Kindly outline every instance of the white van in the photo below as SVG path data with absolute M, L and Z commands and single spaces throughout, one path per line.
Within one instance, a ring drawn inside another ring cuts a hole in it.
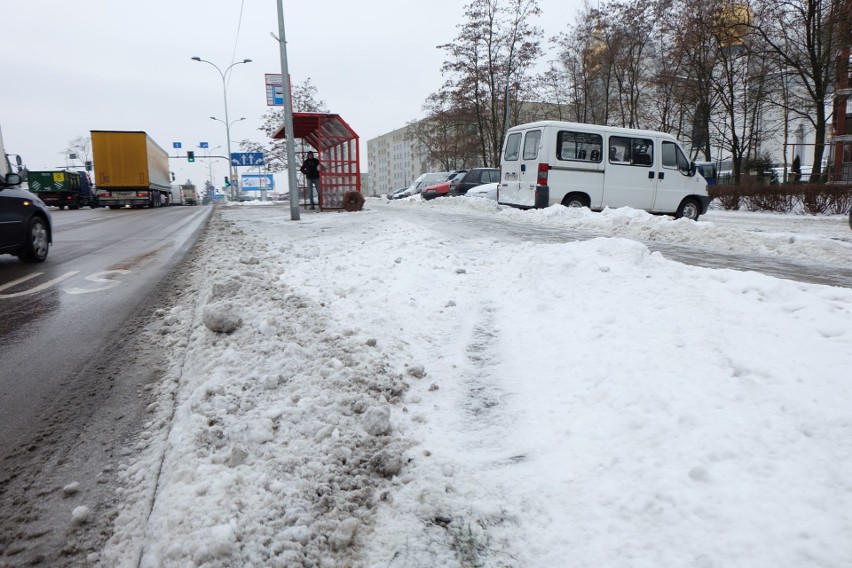
M 706 212 L 710 200 L 706 181 L 696 170 L 675 138 L 667 133 L 556 121 L 542 121 L 515 126 L 506 133 L 501 163 L 501 178 L 498 190 L 498 203 L 524 208 L 541 208 L 556 204 L 572 207 L 587 207 L 597 211 L 606 208 L 628 207 L 693 219 Z

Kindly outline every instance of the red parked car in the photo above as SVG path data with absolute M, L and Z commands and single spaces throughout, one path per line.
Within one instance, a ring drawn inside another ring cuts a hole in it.
M 442 196 L 448 195 L 452 181 L 467 172 L 467 170 L 459 170 L 457 171 L 452 171 L 447 180 L 423 188 L 421 192 L 421 197 L 426 200 L 430 200 Z

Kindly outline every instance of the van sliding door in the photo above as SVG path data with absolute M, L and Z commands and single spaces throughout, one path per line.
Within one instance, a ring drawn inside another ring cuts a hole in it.
M 655 152 L 655 142 L 652 138 L 620 136 L 613 136 L 608 137 L 608 156 L 606 168 L 602 207 L 629 207 L 645 210 L 653 210 L 657 185 L 657 152 Z

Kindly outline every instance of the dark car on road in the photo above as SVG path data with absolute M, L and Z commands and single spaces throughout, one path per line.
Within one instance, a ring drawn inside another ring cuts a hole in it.
M 460 175 L 453 178 L 446 183 L 435 186 L 425 188 L 422 194 L 422 198 L 428 200 L 443 196 L 454 196 L 465 195 L 469 189 L 484 184 L 498 182 L 500 178 L 500 170 L 497 168 L 474 168 L 470 170 L 461 172 Z
M 0 254 L 9 254 L 17 256 L 23 262 L 41 262 L 46 259 L 52 239 L 52 229 L 51 216 L 48 208 L 37 196 L 19 186 L 21 179 L 19 174 L 11 173 L 0 179 Z

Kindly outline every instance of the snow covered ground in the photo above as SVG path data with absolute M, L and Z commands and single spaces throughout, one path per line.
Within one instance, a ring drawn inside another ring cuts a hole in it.
M 198 247 L 192 282 L 174 306 L 159 313 L 147 333 L 171 356 L 160 381 L 146 386 L 156 397 L 143 438 L 127 449 L 121 472 L 123 504 L 109 546 L 89 560 L 101 566 L 568 567 L 781 567 L 852 566 L 852 289 L 798 283 L 753 273 L 692 267 L 670 261 L 633 239 L 685 243 L 851 267 L 852 237 L 844 217 L 814 218 L 714 211 L 696 223 L 624 209 L 599 213 L 555 207 L 544 211 L 508 211 L 485 199 L 461 197 L 427 202 L 369 200 L 361 213 L 303 212 L 300 222 L 291 221 L 288 205 L 219 207 Z M 607 237 L 562 244 L 506 243 L 486 236 L 453 243 L 399 212 L 414 208 L 457 215 L 460 222 L 486 217 L 540 225 L 546 223 Z M 74 518 L 85 523 L 86 502 L 74 503 Z

